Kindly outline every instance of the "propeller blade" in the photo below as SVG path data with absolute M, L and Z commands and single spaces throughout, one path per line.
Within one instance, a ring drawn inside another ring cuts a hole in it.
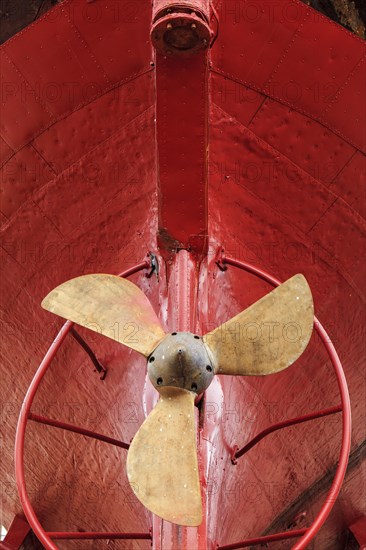
M 195 394 L 187 390 L 175 387 L 167 387 L 159 389 L 161 396 L 160 400 L 139 429 L 130 446 L 127 457 L 127 475 L 133 490 L 143 505 L 153 513 L 168 521 L 179 525 L 192 526 L 199 526 L 202 521 L 202 509 L 196 443 L 196 437 L 194 407 Z
M 311 337 L 314 319 L 314 311 L 311 291 L 304 276 L 297 274 L 245 310 L 211 332 L 205 335 L 204 340 L 212 354 L 214 361 L 216 374 L 241 375 L 265 375 L 278 372 L 290 366 L 304 351 Z
M 91 274 L 72 279 L 58 286 L 47 295 L 42 302 L 43 308 L 62 317 L 119 342 L 137 351 L 146 357 L 148 357 L 165 335 L 160 323 L 149 301 L 143 292 L 133 283 L 125 279 L 113 275 L 101 274 Z

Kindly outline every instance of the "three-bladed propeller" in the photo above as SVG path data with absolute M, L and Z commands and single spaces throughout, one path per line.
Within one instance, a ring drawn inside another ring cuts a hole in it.
M 248 308 L 203 337 L 185 332 L 165 333 L 150 303 L 142 291 L 131 282 L 112 275 L 85 275 L 65 282 L 52 291 L 42 302 L 43 308 L 115 340 L 139 352 L 148 359 L 148 373 L 151 381 L 160 394 L 160 400 L 139 429 L 132 442 L 127 457 L 127 474 L 136 496 L 150 511 L 166 520 L 180 525 L 197 526 L 203 521 L 197 457 L 194 403 L 196 396 L 204 392 L 210 384 L 215 374 L 244 375 L 265 375 L 278 372 L 290 366 L 304 351 L 311 337 L 314 317 L 312 295 L 305 278 L 297 274 Z

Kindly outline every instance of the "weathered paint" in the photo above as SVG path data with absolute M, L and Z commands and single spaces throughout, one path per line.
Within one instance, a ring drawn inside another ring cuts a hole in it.
M 203 255 L 207 247 L 207 188 L 208 98 L 208 67 L 207 52 L 201 52 L 189 57 L 167 57 L 157 53 L 156 65 L 156 134 L 159 169 L 158 184 L 159 216 L 159 231 L 158 240 L 161 253 L 167 258 L 180 249 L 192 250 L 198 255 Z
M 360 183 L 364 174 L 362 92 L 364 42 L 297 1 L 280 3 L 272 8 L 251 1 L 252 13 L 239 2 L 215 2 L 220 20 L 219 35 L 211 52 L 213 105 L 209 115 L 208 209 L 209 259 L 200 267 L 198 321 L 214 328 L 269 292 L 269 286 L 249 275 L 216 269 L 214 254 L 218 243 L 237 258 L 253 262 L 284 280 L 297 272 L 305 274 L 313 293 L 316 313 L 329 331 L 344 363 L 353 409 L 352 467 L 331 518 L 316 538 L 316 547 L 343 548 L 345 538 L 338 525 L 350 525 L 365 513 L 360 486 L 365 422 L 363 365 L 364 265 L 360 260 L 365 232 L 365 208 Z M 7 444 L 2 465 L 4 523 L 7 527 L 20 508 L 15 492 L 12 443 L 20 404 L 33 374 L 59 325 L 38 305 L 49 290 L 71 277 L 98 271 L 114 273 L 144 259 L 148 250 L 157 251 L 158 218 L 153 57 L 150 39 L 151 2 L 106 1 L 102 3 L 65 2 L 2 46 L 5 92 L 1 131 L 5 193 L 2 241 L 2 325 L 6 337 L 2 351 L 2 432 Z M 327 471 L 333 468 L 339 448 L 338 418 L 295 427 L 264 441 L 233 467 L 229 458 L 233 444 L 243 444 L 270 424 L 339 403 L 336 385 L 324 352 L 314 336 L 303 359 L 286 371 L 265 379 L 221 379 L 206 392 L 206 418 L 200 442 L 206 449 L 207 517 L 207 545 L 216 541 L 222 545 L 264 533 L 285 530 L 298 512 L 307 511 L 307 521 L 313 520 L 324 495 Z M 27 478 L 35 507 L 46 529 L 148 531 L 152 518 L 134 498 L 126 480 L 124 452 L 99 443 L 81 443 L 78 435 L 61 435 L 50 427 L 31 425 L 26 450 Z M 82 332 L 109 371 L 104 383 L 92 374 L 83 352 L 70 340 L 44 381 L 33 411 L 129 441 L 143 420 L 142 395 L 146 371 L 144 359 L 90 333 Z M 176 308 L 167 305 L 167 282 L 162 268 L 160 280 L 139 275 L 133 279 L 147 293 L 166 328 L 175 324 Z M 166 212 L 174 229 L 202 220 L 196 202 L 176 211 L 173 198 Z M 195 110 L 191 73 L 184 94 L 174 99 Z M 205 533 L 188 533 L 192 549 L 198 537 L 206 544 Z M 168 76 L 183 80 L 182 74 L 169 64 Z M 58 543 L 60 548 L 77 548 L 77 542 Z M 150 543 L 138 542 L 128 546 L 149 549 Z M 185 154 L 196 154 L 192 139 Z M 163 544 L 170 539 L 166 524 Z M 180 116 L 192 113 L 182 106 Z M 181 243 L 181 235 L 168 234 Z

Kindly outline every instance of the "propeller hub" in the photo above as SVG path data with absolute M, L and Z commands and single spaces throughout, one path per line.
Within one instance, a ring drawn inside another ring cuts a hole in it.
M 200 394 L 210 385 L 214 375 L 214 366 L 207 349 L 201 337 L 188 332 L 173 332 L 164 339 L 151 354 L 148 359 L 148 371 L 149 377 L 154 387 L 158 390 L 163 387 L 170 386 L 182 388 Z

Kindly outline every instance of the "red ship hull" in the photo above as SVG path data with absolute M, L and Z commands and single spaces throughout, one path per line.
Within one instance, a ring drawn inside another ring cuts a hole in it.
M 206 331 L 221 324 L 271 290 L 269 283 L 236 267 L 220 270 L 218 252 L 256 266 L 282 281 L 297 273 L 304 273 L 313 292 L 316 315 L 329 334 L 342 361 L 350 393 L 353 423 L 349 467 L 340 495 L 331 514 L 309 548 L 346 548 L 348 531 L 366 515 L 364 475 L 365 421 L 364 329 L 365 323 L 365 112 L 365 43 L 300 2 L 267 3 L 218 2 L 210 25 L 219 27 L 211 49 L 190 58 L 174 58 L 154 52 L 150 37 L 152 14 L 150 1 L 64 2 L 1 46 L 3 111 L 1 128 L 2 174 L 2 318 L 3 334 L 1 392 L 3 404 L 1 477 L 3 486 L 2 523 L 6 528 L 22 509 L 15 485 L 14 444 L 16 427 L 24 394 L 62 322 L 39 307 L 46 293 L 64 281 L 86 273 L 120 273 L 156 255 L 160 277 L 146 269 L 130 277 L 147 295 L 166 330 Z M 27 489 L 34 509 L 45 531 L 150 533 L 154 549 L 207 549 L 312 525 L 326 497 L 338 463 L 341 442 L 341 415 L 337 413 L 272 432 L 232 465 L 232 453 L 271 425 L 340 405 L 339 387 L 330 359 L 316 332 L 304 355 L 290 369 L 268 377 L 219 377 L 206 393 L 201 409 L 199 447 L 205 518 L 199 529 L 178 527 L 151 516 L 133 495 L 125 471 L 125 450 L 34 422 L 28 422 L 24 457 Z M 130 442 L 156 398 L 141 357 L 96 334 L 79 329 L 108 374 L 102 382 L 86 354 L 71 337 L 65 340 L 37 391 L 31 413 Z M 59 540 L 58 548 L 104 548 L 105 542 Z M 115 540 L 112 548 L 150 548 L 151 540 Z M 294 547 L 294 539 L 271 543 L 274 549 Z M 359 526 L 354 532 L 361 548 L 366 539 Z

